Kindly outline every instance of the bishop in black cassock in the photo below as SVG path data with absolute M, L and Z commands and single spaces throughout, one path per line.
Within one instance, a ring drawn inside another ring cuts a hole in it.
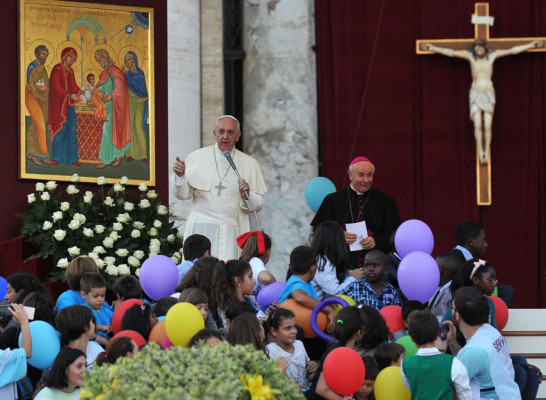
M 371 188 L 375 168 L 369 159 L 365 157 L 357 157 L 352 161 L 348 172 L 351 184 L 347 187 L 325 197 L 311 224 L 314 230 L 321 223 L 325 221 L 336 221 L 344 229 L 346 223 L 353 223 L 365 221 L 368 232 L 368 238 L 361 240 L 363 250 L 350 252 L 350 260 L 353 268 L 359 268 L 364 266 L 364 257 L 367 251 L 375 248 L 387 253 L 391 250 L 390 237 L 400 224 L 400 218 L 394 198 L 387 194 Z M 356 240 L 356 235 L 346 232 L 346 237 L 348 244 Z

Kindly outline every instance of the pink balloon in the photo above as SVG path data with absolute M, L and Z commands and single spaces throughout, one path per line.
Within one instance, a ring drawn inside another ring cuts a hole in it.
M 163 349 L 165 349 L 174 346 L 173 344 L 168 337 L 169 336 L 165 336 L 163 339 L 162 344 L 161 344 Z
M 430 255 L 432 252 L 434 245 L 434 238 L 431 230 L 425 222 L 415 219 L 411 219 L 402 223 L 397 230 L 395 236 L 395 244 L 396 250 L 400 257 L 403 258 L 407 255 L 413 252 L 418 251 L 426 253 Z
M 427 302 L 434 294 L 438 287 L 440 279 L 439 269 L 435 260 L 428 254 L 423 252 L 415 251 L 404 257 L 400 263 L 397 276 L 400 288 L 408 300 L 417 300 L 423 303 Z

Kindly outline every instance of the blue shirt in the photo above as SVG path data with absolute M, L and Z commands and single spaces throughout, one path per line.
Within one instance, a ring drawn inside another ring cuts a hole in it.
M 294 275 L 292 275 L 287 282 L 280 295 L 279 294 L 278 303 L 280 304 L 291 297 L 292 292 L 296 290 L 303 290 L 306 294 L 315 299 L 318 300 L 313 284 L 310 282 L 306 282 L 300 278 Z
M 369 305 L 379 310 L 388 305 L 396 305 L 401 306 L 402 304 L 401 298 L 397 290 L 392 285 L 387 282 L 384 282 L 384 286 L 380 294 L 377 295 L 371 285 L 367 281 L 365 278 L 352 283 L 345 288 L 338 292 L 338 294 L 347 295 L 355 301 L 357 305 Z
M 177 266 L 179 278 L 178 282 L 180 283 L 180 282 L 185 275 L 193 266 L 197 259 L 197 258 L 193 260 L 187 260 L 178 265 Z
M 76 305 L 84 305 L 86 304 L 84 299 L 78 291 L 74 290 L 67 290 L 60 295 L 57 300 L 55 308 L 55 312 L 58 313 L 62 309 L 69 306 Z
M 109 304 L 105 301 L 101 307 L 99 311 L 92 309 L 92 311 L 96 319 L 96 324 L 101 325 L 106 325 L 111 326 L 113 314 L 113 310 Z M 98 331 L 97 329 L 97 334 L 106 338 L 109 338 L 106 332 Z M 86 304 L 89 308 L 91 307 Z

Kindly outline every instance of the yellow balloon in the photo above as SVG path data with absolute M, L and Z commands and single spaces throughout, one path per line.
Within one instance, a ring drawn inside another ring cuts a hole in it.
M 186 347 L 193 336 L 202 329 L 204 328 L 204 320 L 202 314 L 196 306 L 190 303 L 182 302 L 171 307 L 167 313 L 165 319 L 165 330 L 169 339 L 175 346 Z
M 343 299 L 347 302 L 349 306 L 354 306 L 357 304 L 356 303 L 353 299 L 346 295 L 337 295 L 335 296 Z M 339 304 L 335 304 L 331 305 L 332 309 L 333 307 L 334 313 L 337 317 L 337 314 L 343 307 Z
M 401 375 L 401 367 L 395 366 L 389 366 L 381 371 L 376 378 L 374 385 L 374 395 L 377 400 L 410 400 L 411 396 L 411 392 L 406 388 L 402 382 Z

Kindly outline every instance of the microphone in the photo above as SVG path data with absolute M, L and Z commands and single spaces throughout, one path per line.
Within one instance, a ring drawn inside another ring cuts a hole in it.
M 222 154 L 225 156 L 232 169 L 233 169 L 236 174 L 238 178 L 238 181 L 242 179 L 231 156 L 229 151 L 228 150 L 224 150 Z M 258 230 L 261 231 L 261 229 L 260 225 L 254 205 L 248 192 L 249 191 L 244 191 L 245 194 L 254 214 Z

